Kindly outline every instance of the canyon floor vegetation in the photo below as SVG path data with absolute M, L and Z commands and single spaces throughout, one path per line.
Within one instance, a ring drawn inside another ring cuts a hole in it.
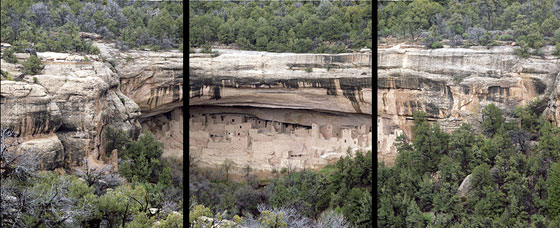
M 114 134 L 125 135 L 118 142 L 123 152 L 119 167 L 119 173 L 110 172 L 111 166 L 93 167 L 86 158 L 81 167 L 74 167 L 72 171 L 62 175 L 55 171 L 39 170 L 40 158 L 32 151 L 16 152 L 17 143 L 12 130 L 2 128 L 1 135 L 0 163 L 2 212 L 0 222 L 0 227 L 129 227 L 133 228 L 146 227 L 182 227 L 183 221 L 182 210 L 183 200 L 182 161 L 161 159 L 162 145 L 147 131 L 136 140 L 131 139 L 118 130 Z
M 195 157 L 191 156 L 189 166 L 189 222 L 197 227 L 205 227 L 210 224 L 221 224 L 232 227 L 298 227 L 373 227 L 372 212 L 372 178 L 373 172 L 372 151 L 365 153 L 360 152 L 339 160 L 334 165 L 329 165 L 318 171 L 308 170 L 296 171 L 287 167 L 274 171 L 275 177 L 268 179 L 259 179 L 251 172 L 251 167 L 243 169 L 244 181 L 236 182 L 228 180 L 226 173 L 230 171 L 231 166 L 225 165 L 216 170 L 202 169 L 197 167 Z
M 542 115 L 547 101 L 535 100 L 527 105 L 516 108 L 510 119 L 505 117 L 495 105 L 491 104 L 482 109 L 482 121 L 479 128 L 466 124 L 449 134 L 442 131 L 437 123 L 430 124 L 422 111 L 414 113 L 413 140 L 409 142 L 403 134 L 396 144 L 399 153 L 394 167 L 386 167 L 382 162 L 378 167 L 377 207 L 378 227 L 560 227 L 560 164 L 560 128 L 553 124 Z

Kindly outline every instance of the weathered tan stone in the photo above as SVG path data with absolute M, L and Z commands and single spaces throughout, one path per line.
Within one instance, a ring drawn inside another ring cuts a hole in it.
M 48 169 L 53 169 L 62 165 L 64 161 L 64 150 L 63 146 L 61 142 L 56 135 L 52 135 L 47 137 L 29 140 L 22 143 L 18 148 L 19 153 L 30 152 L 37 155 L 39 168 Z
M 246 106 L 272 108 L 323 110 L 337 112 L 372 114 L 372 87 L 371 68 L 372 58 L 371 53 L 317 54 L 272 53 L 248 51 L 237 51 L 224 49 L 217 51 L 221 54 L 215 58 L 191 54 L 189 63 L 190 105 Z M 309 67 L 312 72 L 306 72 Z
M 47 90 L 39 85 L 22 82 L 6 81 L 1 81 L 0 86 L 1 96 L 0 100 L 1 108 L 1 124 L 2 128 L 9 128 L 14 129 L 19 136 L 25 138 L 29 138 L 40 135 L 53 133 L 61 126 L 62 122 L 61 112 L 54 97 L 50 94 L 48 94 Z
M 460 185 L 458 189 L 458 195 L 461 197 L 465 197 L 469 194 L 473 187 L 472 184 L 472 174 L 468 174 L 470 175 L 466 176 Z
M 119 89 L 120 77 L 116 70 L 107 62 L 101 62 L 102 57 L 87 55 L 89 61 L 85 61 L 85 56 L 62 53 L 43 52 L 37 54 L 45 68 L 37 75 L 26 75 L 21 82 L 2 81 L 1 85 L 2 97 L 1 101 L 2 119 L 2 127 L 15 128 L 23 142 L 55 133 L 59 138 L 64 149 L 61 158 L 63 162 L 55 161 L 53 168 L 62 166 L 67 168 L 80 165 L 85 156 L 99 160 L 104 156 L 105 145 L 104 130 L 105 126 L 111 125 L 137 135 L 140 131 L 141 126 L 138 119 L 142 114 L 140 107 L 131 99 L 124 95 Z M 2 64 L 2 69 L 7 70 L 13 75 L 19 73 L 19 64 Z M 20 58 L 27 58 L 24 53 L 16 53 Z M 51 167 L 50 163 L 44 165 Z M 43 162 L 51 162 L 51 159 Z
M 220 49 L 214 49 L 218 51 L 218 57 L 201 54 L 189 54 L 189 101 L 190 109 L 189 124 L 190 138 L 189 153 L 200 158 L 200 165 L 209 168 L 217 168 L 227 159 L 233 160 L 240 173 L 247 164 L 260 174 L 284 168 L 299 169 L 318 169 L 347 155 L 347 149 L 354 153 L 359 150 L 365 152 L 372 149 L 371 116 L 372 112 L 371 53 L 319 54 L 274 53 Z
M 144 118 L 142 124 L 142 129 L 149 129 L 154 135 L 157 140 L 163 143 L 164 152 L 161 157 L 166 157 L 183 158 L 183 110 L 180 108 L 176 108 L 168 115 L 157 115 L 152 117 Z
M 107 57 L 107 61 L 114 61 L 116 65 L 115 69 L 120 77 L 118 98 L 124 98 L 125 103 L 130 102 L 126 107 L 136 107 L 123 113 L 128 113 L 130 119 L 137 119 L 143 124 L 139 125 L 142 129 L 151 131 L 157 139 L 164 144 L 164 157 L 182 158 L 183 152 L 183 122 L 182 118 L 183 94 L 183 53 L 176 51 L 157 52 L 133 50 L 123 52 L 117 49 L 113 43 L 96 42 L 102 55 Z
M 378 102 L 378 160 L 390 165 L 394 163 L 397 153 L 393 143 L 399 134 L 405 134 L 410 140 L 413 136 L 411 131 L 413 110 L 425 111 L 430 121 L 437 121 L 444 130 L 449 132 L 457 128 L 463 123 L 473 124 L 475 129 L 479 127 L 480 119 L 480 110 L 490 103 L 496 104 L 508 117 L 517 105 L 522 105 L 537 98 L 549 99 L 549 107 L 546 112 L 551 120 L 557 121 L 559 116 L 557 107 L 558 97 L 555 93 L 560 70 L 560 59 L 550 55 L 550 51 L 545 52 L 545 57 L 523 59 L 513 55 L 513 47 L 475 48 L 468 49 L 460 48 L 446 48 L 430 50 L 411 47 L 396 46 L 378 49 L 378 88 L 377 92 Z

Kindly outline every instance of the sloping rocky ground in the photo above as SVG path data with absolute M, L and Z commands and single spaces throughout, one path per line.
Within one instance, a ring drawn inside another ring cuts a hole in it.
M 545 48 L 545 57 L 519 58 L 513 54 L 514 47 L 494 47 L 489 50 L 485 47 L 459 48 L 446 48 L 430 50 L 410 46 L 398 45 L 390 48 L 378 48 L 378 92 L 377 120 L 378 126 L 378 161 L 385 161 L 387 165 L 392 165 L 397 154 L 394 144 L 397 136 L 403 133 L 411 140 L 412 114 L 414 110 L 422 110 L 428 114 L 429 120 L 438 122 L 444 130 L 451 131 L 466 122 L 478 126 L 481 120 L 480 109 L 493 102 L 507 115 L 511 115 L 515 107 L 538 98 L 546 100 L 548 105 L 544 114 L 560 126 L 560 59 L 551 55 L 552 47 Z

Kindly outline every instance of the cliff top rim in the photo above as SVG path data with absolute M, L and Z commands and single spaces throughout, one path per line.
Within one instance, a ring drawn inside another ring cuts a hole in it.
M 371 55 L 371 52 L 363 52 L 341 53 L 336 54 L 318 53 L 294 53 L 290 52 L 278 53 L 262 51 L 249 51 L 245 50 L 223 49 L 212 49 L 213 51 L 217 51 L 219 55 L 242 56 L 273 56 L 277 57 L 288 56 L 338 56 L 353 55 L 358 54 Z M 203 55 L 210 55 L 212 54 L 196 53 L 192 53 L 188 55 L 193 57 Z
M 427 48 L 423 45 L 409 44 L 400 43 L 402 44 L 388 45 L 377 45 L 378 52 L 379 51 L 401 50 L 404 49 L 414 49 L 422 51 L 427 51 L 440 52 L 453 50 L 453 51 L 476 52 L 494 52 L 492 53 L 501 52 L 513 52 L 514 48 L 519 48 L 519 46 L 502 45 L 489 47 L 483 46 L 472 46 L 467 48 L 461 47 L 453 47 L 446 45 L 442 48 L 433 49 Z M 542 48 L 545 53 L 548 52 L 552 52 L 556 46 L 550 45 L 546 45 Z

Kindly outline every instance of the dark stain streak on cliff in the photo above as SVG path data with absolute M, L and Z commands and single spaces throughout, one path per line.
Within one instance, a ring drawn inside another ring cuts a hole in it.
M 547 87 L 547 85 L 546 84 L 542 82 L 542 80 L 536 78 L 532 78 L 532 81 L 535 91 L 540 95 L 544 94 Z
M 452 106 L 454 103 L 454 99 L 452 91 L 451 93 L 451 88 L 450 86 L 446 86 L 446 91 L 449 104 L 451 104 L 451 107 L 450 105 L 449 109 L 450 111 L 453 107 Z M 450 113 L 447 114 L 450 115 Z
M 427 103 L 426 106 L 426 112 L 428 115 L 429 116 L 434 117 L 438 117 L 439 115 L 439 110 L 440 110 L 435 104 L 431 103 Z
M 213 94 L 211 98 L 211 99 L 215 99 L 217 100 L 221 99 L 220 90 L 221 89 L 220 86 L 214 86 L 212 90 L 213 90 Z
M 470 92 L 470 87 L 465 85 L 460 86 L 462 87 L 464 95 L 465 94 L 469 94 Z
M 509 88 L 505 88 L 498 86 L 490 86 L 488 89 L 488 93 L 487 100 L 503 103 L 507 102 L 507 98 L 510 95 Z
M 24 118 L 21 122 L 15 126 L 8 126 L 13 129 L 15 129 L 19 134 L 24 133 L 24 131 L 28 131 L 25 133 L 32 136 L 40 134 L 43 132 L 53 132 L 60 128 L 62 124 L 61 120 L 52 116 L 46 111 L 42 111 L 38 112 L 31 112 L 26 115 L 28 116 Z
M 211 99 L 220 99 L 221 97 L 220 93 L 221 87 L 234 88 L 286 88 L 290 89 L 309 88 L 322 88 L 326 89 L 327 95 L 338 95 L 336 85 L 336 79 L 340 84 L 340 88 L 344 96 L 351 101 L 359 113 L 359 103 L 364 101 L 362 93 L 362 88 L 372 88 L 372 80 L 370 77 L 356 78 L 319 79 L 315 78 L 281 79 L 233 78 L 235 77 L 216 77 L 212 78 L 194 78 L 190 80 L 190 91 L 193 91 L 190 98 L 203 96 L 202 90 L 205 86 L 212 87 L 212 94 Z
M 181 86 L 179 85 L 173 85 L 173 101 L 179 101 L 181 98 Z

